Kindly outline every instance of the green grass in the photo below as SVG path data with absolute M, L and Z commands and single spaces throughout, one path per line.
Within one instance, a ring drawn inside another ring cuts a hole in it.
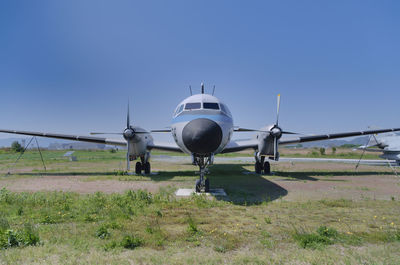
M 164 190 L 154 194 L 143 191 L 128 191 L 122 194 L 107 194 L 99 193 L 83 195 L 59 192 L 15 193 L 2 188 L 0 192 L 0 206 L 1 212 L 0 231 L 24 231 L 25 227 L 31 227 L 35 245 L 14 243 L 4 248 L 0 261 L 7 263 L 53 263 L 67 264 L 78 263 L 119 264 L 123 257 L 134 263 L 201 263 L 197 256 L 202 253 L 208 253 L 205 258 L 206 263 L 232 262 L 237 263 L 257 263 L 256 261 L 271 263 L 291 263 L 295 261 L 310 263 L 318 259 L 322 263 L 345 262 L 348 257 L 356 258 L 361 254 L 355 247 L 369 247 L 372 252 L 384 245 L 388 249 L 400 246 L 400 219 L 399 215 L 400 203 L 396 201 L 352 201 L 348 200 L 295 202 L 278 201 L 246 206 L 236 205 L 229 201 L 219 201 L 200 196 L 178 199 L 171 195 L 172 191 Z M 371 263 L 379 263 L 383 261 L 400 258 L 398 253 L 386 251 L 377 256 L 364 256 Z M 321 260 L 318 253 L 322 250 L 331 252 Z M 347 257 L 340 253 L 343 248 L 348 250 Z M 12 233 L 8 232 L 7 236 L 13 238 Z M 82 256 L 83 252 L 91 254 Z

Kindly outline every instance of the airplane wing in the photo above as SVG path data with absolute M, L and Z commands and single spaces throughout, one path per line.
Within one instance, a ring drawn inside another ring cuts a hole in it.
M 366 135 L 389 132 L 400 131 L 400 128 L 392 128 L 390 129 L 370 130 L 366 131 L 350 132 L 339 133 L 329 134 L 316 135 L 306 136 L 301 136 L 297 138 L 288 140 L 280 140 L 279 143 L 280 145 L 291 144 L 306 142 L 334 139 L 341 138 L 357 136 Z
M 147 146 L 150 150 L 154 149 L 156 150 L 169 151 L 178 152 L 182 152 L 182 150 L 175 144 L 177 143 L 167 142 L 163 142 L 153 141 L 152 143 Z
M 397 131 L 400 131 L 400 128 L 390 128 L 392 129 L 387 129 L 373 130 L 353 132 L 349 132 L 330 134 L 315 135 L 307 136 L 301 136 L 294 139 L 284 140 L 279 140 L 279 145 L 293 144 L 298 143 L 316 141 L 333 139 L 365 135 Z M 228 143 L 228 144 L 225 148 L 221 153 L 225 153 L 236 152 L 248 149 L 258 149 L 258 140 L 254 139 L 249 140 L 237 141 L 232 141 Z
M 387 166 L 390 162 L 390 165 L 395 166 L 397 166 L 397 162 L 394 160 L 368 160 L 362 159 L 361 161 L 358 159 L 346 159 L 326 158 L 298 158 L 284 157 L 280 157 L 279 161 L 282 162 L 327 162 L 338 163 L 355 164 L 359 163 L 360 164 L 366 165 L 383 166 Z
M 250 139 L 248 140 L 234 140 L 230 141 L 221 153 L 225 153 L 236 152 L 248 149 L 256 149 L 258 146 L 258 141 L 255 139 Z
M 35 136 L 45 137 L 52 138 L 69 140 L 78 141 L 88 142 L 102 144 L 115 145 L 122 146 L 126 146 L 127 142 L 124 140 L 112 139 L 100 137 L 86 136 L 71 135 L 63 134 L 48 133 L 38 132 L 24 131 L 12 130 L 8 130 L 0 129 L 0 132 L 6 133 L 17 134 Z

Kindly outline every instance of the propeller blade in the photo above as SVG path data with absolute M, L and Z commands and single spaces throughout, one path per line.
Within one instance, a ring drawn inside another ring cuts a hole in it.
M 277 99 L 277 116 L 275 125 L 278 126 L 279 118 L 280 103 L 280 94 L 278 94 Z
M 91 132 L 90 135 L 99 135 L 110 134 L 117 135 L 121 135 L 124 133 L 115 133 L 101 132 Z
M 130 170 L 130 162 L 129 158 L 130 150 L 130 144 L 128 140 L 127 145 L 127 158 L 126 156 L 127 162 L 127 172 L 131 171 Z
M 372 137 L 371 134 L 368 139 L 367 143 L 363 149 L 362 153 L 358 162 L 355 168 L 357 170 L 359 165 L 361 161 L 368 146 L 368 144 L 369 144 Z
M 128 99 L 127 113 L 127 128 L 130 128 L 130 119 L 129 112 L 130 114 L 129 105 L 129 101 Z
M 277 137 L 274 137 L 274 159 L 276 162 L 277 148 Z

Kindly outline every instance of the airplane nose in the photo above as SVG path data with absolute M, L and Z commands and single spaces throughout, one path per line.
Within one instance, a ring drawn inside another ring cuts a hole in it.
M 200 155 L 213 153 L 220 145 L 222 140 L 222 131 L 219 125 L 215 122 L 209 119 L 200 118 L 191 121 L 184 127 L 182 133 L 183 141 L 188 150 L 196 154 L 200 154 Z

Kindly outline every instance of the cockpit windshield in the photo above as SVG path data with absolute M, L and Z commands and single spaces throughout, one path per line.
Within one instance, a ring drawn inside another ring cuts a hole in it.
M 185 108 L 185 110 L 190 110 L 199 109 L 201 108 L 201 104 L 200 102 L 196 102 L 194 103 L 186 103 Z
M 219 110 L 219 107 L 218 103 L 204 102 L 203 104 L 203 108 L 206 109 L 210 109 Z

